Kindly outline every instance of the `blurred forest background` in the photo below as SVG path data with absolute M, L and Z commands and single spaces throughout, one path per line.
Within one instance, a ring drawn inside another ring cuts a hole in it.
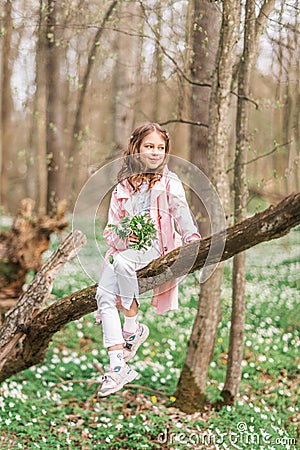
M 165 124 L 171 133 L 173 154 L 186 158 L 202 168 L 201 154 L 205 153 L 207 125 L 202 119 L 208 112 L 210 85 L 213 63 L 218 44 L 218 33 L 221 17 L 221 2 L 194 2 L 186 0 L 168 0 L 122 1 L 74 0 L 58 2 L 38 0 L 1 0 L 1 211 L 15 214 L 21 199 L 29 197 L 35 200 L 40 213 L 51 213 L 58 200 L 66 200 L 70 211 L 83 184 L 96 169 L 121 154 L 134 127 L 142 122 L 150 120 Z M 299 190 L 300 40 L 300 6 L 298 0 L 270 2 L 274 5 L 259 34 L 257 53 L 252 69 L 249 101 L 250 115 L 248 142 L 248 185 L 250 197 L 263 196 L 268 201 L 276 201 L 292 191 Z M 237 77 L 233 76 L 231 101 L 230 140 L 227 173 L 233 177 L 235 142 L 235 121 L 233 112 L 236 106 Z M 191 18 L 195 11 L 195 3 L 210 10 L 212 19 L 207 28 L 197 25 Z M 241 55 L 244 23 L 242 19 L 237 52 L 236 72 Z M 260 11 L 265 2 L 256 1 L 256 11 Z M 195 32 L 200 49 L 195 48 Z

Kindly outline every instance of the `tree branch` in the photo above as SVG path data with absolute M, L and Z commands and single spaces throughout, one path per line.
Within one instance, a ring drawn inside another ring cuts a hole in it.
M 256 41 L 255 46 L 257 46 L 258 41 L 262 32 L 262 30 L 264 30 L 266 23 L 269 19 L 270 13 L 274 10 L 275 6 L 275 0 L 265 0 L 260 10 L 257 18 L 256 21 L 255 39 Z
M 261 159 L 271 155 L 277 151 L 279 149 L 288 145 L 293 141 L 291 140 L 287 142 L 282 144 L 276 144 L 273 148 L 272 150 L 256 157 L 248 161 L 247 161 L 246 165 L 248 165 Z M 226 173 L 228 173 L 234 170 L 234 167 L 231 167 L 227 169 Z
M 164 126 L 171 123 L 180 123 L 193 125 L 197 126 L 201 126 L 207 128 L 208 128 L 208 124 L 203 123 L 201 122 L 197 122 L 188 120 L 180 119 L 171 119 L 164 122 L 161 122 L 160 125 Z

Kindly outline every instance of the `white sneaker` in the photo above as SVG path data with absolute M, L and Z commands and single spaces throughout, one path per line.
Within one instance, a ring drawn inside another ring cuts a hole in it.
M 127 364 L 122 367 L 116 367 L 108 372 L 103 376 L 103 383 L 100 389 L 97 394 L 100 397 L 105 397 L 118 391 L 122 389 L 124 385 L 131 382 L 140 375 L 133 369 L 131 369 Z
M 137 352 L 138 348 L 145 342 L 149 335 L 149 330 L 148 326 L 143 324 L 139 324 L 139 328 L 135 334 L 129 334 L 125 332 L 123 332 L 123 336 L 125 341 L 123 353 L 124 358 L 125 362 L 127 362 L 133 358 Z

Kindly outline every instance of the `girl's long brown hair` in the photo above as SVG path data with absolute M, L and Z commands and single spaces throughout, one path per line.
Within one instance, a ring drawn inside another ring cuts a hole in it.
M 123 164 L 117 176 L 118 182 L 122 182 L 127 179 L 134 191 L 138 191 L 143 182 L 148 181 L 150 190 L 160 177 L 166 164 L 170 148 L 168 132 L 156 123 L 149 122 L 142 125 L 135 129 L 129 139 L 128 146 L 123 155 Z M 140 152 L 140 147 L 143 140 L 146 136 L 155 131 L 160 134 L 165 143 L 165 156 L 161 165 L 154 171 L 148 170 L 146 173 L 138 156 Z M 136 154 L 136 158 L 132 156 Z

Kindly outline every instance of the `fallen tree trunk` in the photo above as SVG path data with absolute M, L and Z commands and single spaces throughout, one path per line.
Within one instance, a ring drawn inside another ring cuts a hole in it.
M 9 358 L 3 366 L 0 375 L 0 381 L 33 365 L 42 362 L 46 350 L 53 335 L 68 323 L 96 310 L 96 303 L 95 298 L 96 284 L 70 295 L 54 303 L 37 314 L 26 326 L 26 334 L 18 351 L 11 353 Z M 300 193 L 296 193 L 285 198 L 282 202 L 263 211 L 227 229 L 224 251 L 219 259 L 223 261 L 260 243 L 278 238 L 288 233 L 291 229 L 300 224 Z M 143 269 L 138 272 L 140 293 L 144 292 L 187 273 L 203 268 L 205 264 L 213 238 L 223 244 L 224 234 L 206 238 L 175 250 L 163 257 L 159 258 Z M 217 252 L 215 258 L 211 255 L 210 264 L 219 263 Z M 0 361 L 4 350 L 0 346 Z M 3 339 L 6 334 L 1 333 Z

